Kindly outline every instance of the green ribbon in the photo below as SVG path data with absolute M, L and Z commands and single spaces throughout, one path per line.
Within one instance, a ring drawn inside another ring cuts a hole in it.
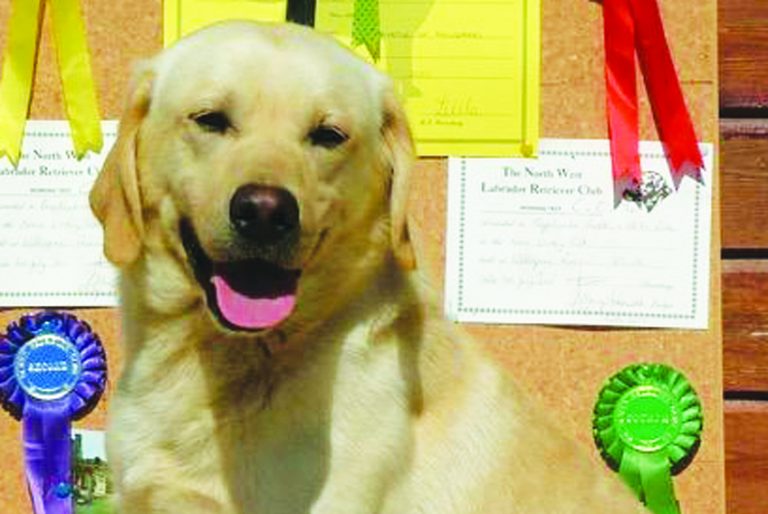
M 678 371 L 662 364 L 640 364 L 627 367 L 609 379 L 599 393 L 593 416 L 593 435 L 603 457 L 612 468 L 617 470 L 624 481 L 654 514 L 680 514 L 680 508 L 674 493 L 672 475 L 681 471 L 691 460 L 699 444 L 703 421 L 701 404 L 689 381 Z
M 372 58 L 377 62 L 380 57 L 380 44 L 381 38 L 379 12 L 379 0 L 355 0 L 354 7 L 352 29 L 352 45 L 356 46 L 364 44 Z
M 654 514 L 679 514 L 680 510 L 675 495 L 669 465 L 665 455 L 657 453 L 642 453 L 627 447 L 620 464 L 619 473 L 625 482 L 648 507 Z

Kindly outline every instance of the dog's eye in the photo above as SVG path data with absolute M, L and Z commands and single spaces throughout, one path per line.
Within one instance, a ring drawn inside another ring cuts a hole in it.
M 209 132 L 224 133 L 233 126 L 228 116 L 224 112 L 218 111 L 210 111 L 208 112 L 199 113 L 191 115 L 191 119 L 202 129 Z
M 322 125 L 313 129 L 309 134 L 309 139 L 312 145 L 319 146 L 330 149 L 337 147 L 348 140 L 348 136 L 342 130 L 337 127 L 326 125 Z

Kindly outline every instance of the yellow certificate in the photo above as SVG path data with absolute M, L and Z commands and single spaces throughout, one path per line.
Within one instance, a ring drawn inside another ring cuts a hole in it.
M 535 156 L 537 151 L 539 132 L 540 43 L 540 0 L 380 0 L 381 57 L 377 65 L 394 79 L 411 121 L 419 155 L 502 156 Z M 184 34 L 213 21 L 230 18 L 238 18 L 277 21 L 285 19 L 285 0 L 167 0 L 165 10 L 165 40 L 167 44 Z M 350 46 L 354 0 L 317 0 L 316 29 L 333 35 Z M 356 50 L 366 59 L 371 59 L 362 46 Z
M 395 79 L 408 112 L 420 155 L 510 156 L 534 155 L 537 147 L 539 119 L 540 37 L 540 0 L 465 0 L 380 0 L 380 9 L 382 41 L 380 66 Z M 330 32 L 349 44 L 354 0 L 319 0 L 316 26 L 319 30 Z
M 164 0 L 164 16 L 163 37 L 164 45 L 168 46 L 181 37 L 193 31 L 215 22 L 230 19 L 246 19 L 276 22 L 285 20 L 286 10 L 286 0 Z

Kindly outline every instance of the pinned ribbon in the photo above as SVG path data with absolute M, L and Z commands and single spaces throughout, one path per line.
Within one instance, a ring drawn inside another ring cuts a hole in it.
M 380 57 L 380 43 L 381 39 L 379 9 L 379 0 L 355 0 L 353 13 L 352 36 L 352 45 L 357 46 L 361 44 L 365 46 L 372 58 L 377 62 Z
M 292 22 L 310 27 L 314 27 L 315 22 L 316 0 L 288 0 L 286 7 L 286 20 Z
M 379 0 L 355 0 L 353 9 L 352 32 L 352 46 L 364 45 L 373 59 L 377 61 L 380 56 L 380 42 L 381 38 L 379 14 Z M 286 15 L 287 20 L 303 25 L 314 26 L 316 5 L 316 0 L 288 0 Z
M 627 190 L 636 191 L 640 189 L 642 180 L 638 150 L 638 106 L 636 86 L 635 52 L 639 59 L 660 139 L 664 145 L 675 186 L 679 186 L 683 176 L 689 175 L 700 182 L 703 163 L 696 137 L 667 43 L 657 0 L 603 0 L 607 98 L 607 109 L 616 204 L 618 204 Z
M 66 109 L 72 132 L 75 153 L 79 159 L 89 150 L 96 152 L 101 151 L 102 139 L 98 106 L 90 64 L 83 21 L 78 0 L 49 0 L 52 11 L 54 35 Z M 42 21 L 42 0 L 15 0 L 12 5 L 12 12 L 9 20 L 8 39 L 3 56 L 2 74 L 0 78 L 0 157 L 7 155 L 15 167 L 18 163 L 25 123 L 30 103 L 34 71 Z
M 627 367 L 609 379 L 600 392 L 593 414 L 593 435 L 597 446 L 609 466 L 616 470 L 637 496 L 655 514 L 681 514 L 674 492 L 672 475 L 680 472 L 690 463 L 698 447 L 703 423 L 701 404 L 693 388 L 680 372 L 660 364 L 641 364 Z
M 25 317 L 8 325 L 6 335 L 0 335 L 0 401 L 4 409 L 23 423 L 23 439 L 27 482 L 35 514 L 72 514 L 72 495 L 70 422 L 85 416 L 95 407 L 104 390 L 106 382 L 106 357 L 100 341 L 87 324 L 68 314 L 46 311 Z

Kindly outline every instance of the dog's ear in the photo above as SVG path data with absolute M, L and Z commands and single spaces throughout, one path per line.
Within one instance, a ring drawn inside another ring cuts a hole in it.
M 394 254 L 397 261 L 404 269 L 414 269 L 416 264 L 408 227 L 407 213 L 410 188 L 410 176 L 415 157 L 414 145 L 408 122 L 404 111 L 393 91 L 389 90 L 385 93 L 383 105 L 384 113 L 382 128 L 382 132 L 386 154 L 385 159 L 391 173 L 389 194 L 390 198 L 391 241 Z
M 138 132 L 149 107 L 152 76 L 149 69 L 138 69 L 133 82 L 127 105 L 120 122 L 117 140 L 108 155 L 104 165 L 91 190 L 89 198 L 91 209 L 102 225 L 104 233 L 104 253 L 111 262 L 120 267 L 127 266 L 139 257 L 144 231 L 141 202 L 136 161 L 136 152 Z

